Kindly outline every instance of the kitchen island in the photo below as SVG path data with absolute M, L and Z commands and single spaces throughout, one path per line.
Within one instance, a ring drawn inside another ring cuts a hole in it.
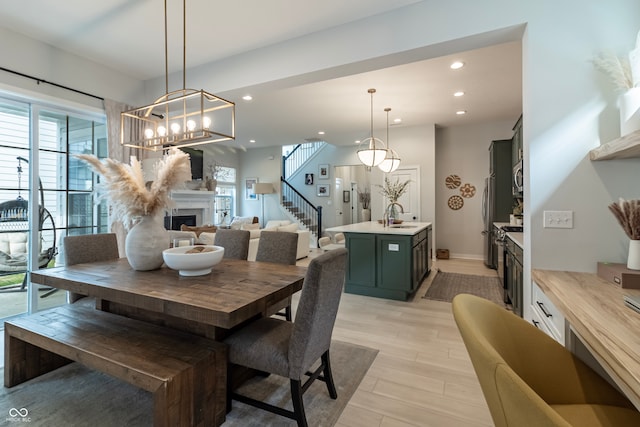
M 406 222 L 386 227 L 374 221 L 327 228 L 328 233 L 344 232 L 348 254 L 345 283 L 345 292 L 350 293 L 406 301 L 417 289 L 424 278 L 430 273 L 432 260 L 432 224 L 428 222 Z

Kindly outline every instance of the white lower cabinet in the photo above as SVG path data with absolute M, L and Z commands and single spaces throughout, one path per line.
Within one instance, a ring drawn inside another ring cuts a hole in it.
M 566 325 L 565 318 L 555 306 L 541 290 L 535 282 L 532 282 L 531 308 L 532 316 L 532 323 L 537 327 L 542 330 L 564 346 L 566 341 Z

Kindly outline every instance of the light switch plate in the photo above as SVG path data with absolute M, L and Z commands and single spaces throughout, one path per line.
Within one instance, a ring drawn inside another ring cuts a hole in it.
M 544 223 L 544 228 L 573 228 L 573 211 L 543 211 Z

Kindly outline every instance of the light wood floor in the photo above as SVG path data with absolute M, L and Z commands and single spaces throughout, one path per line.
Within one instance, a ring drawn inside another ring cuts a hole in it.
M 493 426 L 490 415 L 467 353 L 452 316 L 450 303 L 422 299 L 437 270 L 482 275 L 496 275 L 496 271 L 487 269 L 480 260 L 437 260 L 429 277 L 425 280 L 412 301 L 402 302 L 347 294 L 343 295 L 333 335 L 334 339 L 355 343 L 380 350 L 378 356 L 340 418 L 337 427 L 368 427 L 435 426 L 440 427 Z
M 491 418 L 466 350 L 453 320 L 450 303 L 421 299 L 439 268 L 441 271 L 485 275 L 495 275 L 496 271 L 485 268 L 481 260 L 436 260 L 429 278 L 425 280 L 412 301 L 402 302 L 348 294 L 343 295 L 333 334 L 334 339 L 358 344 L 380 350 L 378 356 L 339 419 L 338 427 L 382 427 L 431 426 L 438 427 L 493 426 Z M 3 334 L 0 333 L 0 348 L 3 348 Z M 307 259 L 300 261 L 301 266 L 308 263 Z

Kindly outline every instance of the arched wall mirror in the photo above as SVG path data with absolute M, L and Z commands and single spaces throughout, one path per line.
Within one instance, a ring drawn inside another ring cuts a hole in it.
M 370 173 L 364 165 L 355 165 L 351 166 L 334 166 L 335 188 L 333 192 L 333 205 L 335 208 L 335 226 L 351 224 L 370 220 L 371 216 L 371 192 Z

